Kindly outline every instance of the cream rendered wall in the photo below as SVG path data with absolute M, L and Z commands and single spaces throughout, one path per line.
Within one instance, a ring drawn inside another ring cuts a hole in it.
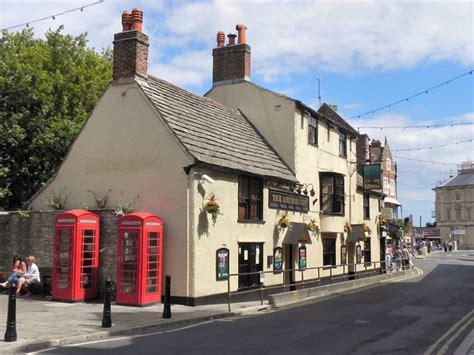
M 68 196 L 66 209 L 83 208 L 83 204 L 94 207 L 93 197 L 88 190 L 103 194 L 110 188 L 108 207 L 117 207 L 120 201 L 131 201 L 136 195 L 140 196 L 137 210 L 155 213 L 164 220 L 164 275 L 169 274 L 173 277 L 172 290 L 173 296 L 187 296 L 187 287 L 186 263 L 187 259 L 187 222 L 188 218 L 187 201 L 188 177 L 182 168 L 192 164 L 192 160 L 184 151 L 171 134 L 135 82 L 122 85 L 111 85 L 101 98 L 77 139 L 54 179 L 36 197 L 31 204 L 33 210 L 46 209 L 44 202 L 53 192 L 57 193 L 63 189 Z
M 227 292 L 227 281 L 216 281 L 216 263 L 215 256 L 216 250 L 222 247 L 228 248 L 230 253 L 230 273 L 238 273 L 238 243 L 246 242 L 263 243 L 263 271 L 273 271 L 273 265 L 267 266 L 267 256 L 273 255 L 273 249 L 281 245 L 287 231 L 279 231 L 276 227 L 279 218 L 287 212 L 268 208 L 268 184 L 264 187 L 263 196 L 263 217 L 264 223 L 238 223 L 238 175 L 211 170 L 193 169 L 190 175 L 196 176 L 190 188 L 190 194 L 193 198 L 193 210 L 192 223 L 193 236 L 189 241 L 194 245 L 189 249 L 195 251 L 190 256 L 190 268 L 194 277 L 191 283 L 190 293 L 191 297 L 197 297 Z M 222 215 L 218 216 L 215 226 L 213 226 L 211 218 L 202 208 L 210 193 L 214 193 L 219 201 Z M 283 273 L 274 274 L 269 272 L 265 277 L 265 285 L 279 284 L 283 283 Z M 199 177 L 204 172 L 216 181 L 212 184 L 205 182 L 199 183 Z M 315 266 L 314 254 L 310 250 L 311 244 L 307 244 L 309 266 Z M 289 212 L 289 217 L 294 221 L 303 219 L 303 214 Z M 238 286 L 238 277 L 231 277 L 231 290 L 236 290 Z M 315 238 L 312 239 L 315 244 Z
M 295 105 L 294 101 L 266 90 L 257 87 L 247 82 L 235 84 L 219 86 L 212 89 L 206 96 L 229 107 L 237 108 L 241 110 L 244 114 L 259 131 L 290 167 L 293 171 L 295 167 L 295 154 L 294 150 L 295 140 L 292 117 L 294 116 Z

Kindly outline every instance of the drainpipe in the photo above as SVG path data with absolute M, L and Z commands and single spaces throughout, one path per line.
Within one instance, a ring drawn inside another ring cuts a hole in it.
M 195 230 L 195 191 L 196 189 L 194 173 L 194 167 L 192 167 L 188 174 L 188 228 L 187 239 L 188 261 L 187 284 L 187 297 L 191 297 L 192 294 L 194 298 L 195 290 L 195 240 L 194 236 Z

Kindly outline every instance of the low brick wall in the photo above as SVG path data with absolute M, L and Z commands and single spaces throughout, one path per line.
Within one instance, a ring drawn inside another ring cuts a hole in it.
M 35 256 L 41 273 L 41 267 L 53 267 L 54 224 L 56 215 L 64 211 L 34 211 L 29 214 L 29 217 L 23 217 L 17 212 L 10 212 L 7 214 L 0 214 L 0 270 L 11 270 L 12 256 L 18 254 L 24 257 L 31 255 Z M 114 280 L 117 254 L 117 221 L 118 217 L 113 210 L 105 210 L 95 211 L 90 211 L 100 216 L 99 267 L 99 273 L 100 291 L 107 276 Z

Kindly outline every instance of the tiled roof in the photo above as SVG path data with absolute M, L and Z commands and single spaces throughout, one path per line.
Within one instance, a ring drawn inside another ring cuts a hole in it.
M 319 108 L 317 112 L 324 116 L 337 125 L 343 128 L 349 133 L 354 134 L 357 138 L 360 134 L 350 125 L 335 111 L 328 105 L 324 102 L 320 108 Z
M 203 163 L 262 176 L 278 178 L 290 181 L 296 181 L 295 175 L 258 131 L 239 110 L 227 107 L 208 98 L 196 95 L 163 80 L 149 76 L 147 81 L 137 78 L 137 82 L 151 102 L 156 108 L 184 147 L 195 159 Z
M 438 188 L 450 187 L 463 186 L 474 185 L 474 171 L 470 171 L 468 172 L 464 172 L 457 175 L 443 184 L 437 187 Z

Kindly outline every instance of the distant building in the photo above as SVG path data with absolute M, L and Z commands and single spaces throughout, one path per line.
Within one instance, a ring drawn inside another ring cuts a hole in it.
M 433 189 L 436 194 L 436 220 L 442 241 L 457 241 L 459 249 L 470 249 L 474 248 L 474 220 L 473 216 L 474 202 L 474 162 L 470 161 L 462 164 L 458 170 L 458 174 L 439 186 Z

